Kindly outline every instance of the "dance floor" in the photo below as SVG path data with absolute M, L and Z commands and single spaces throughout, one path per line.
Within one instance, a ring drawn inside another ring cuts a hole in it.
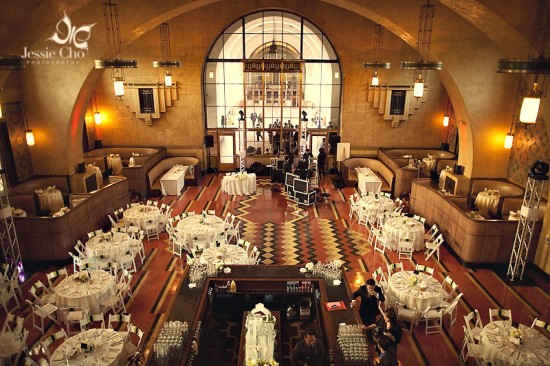
M 357 218 L 349 219 L 349 196 L 357 190 L 352 187 L 337 189 L 329 178 L 320 181 L 320 191 L 331 195 L 311 207 L 298 206 L 287 197 L 282 185 L 270 183 L 267 177 L 258 177 L 256 194 L 249 196 L 229 196 L 221 191 L 222 174 L 208 174 L 203 177 L 199 186 L 186 186 L 181 196 L 153 197 L 171 205 L 174 215 L 190 211 L 215 210 L 219 217 L 231 212 L 241 221 L 241 237 L 257 246 L 261 252 L 261 265 L 292 265 L 335 259 L 343 260 L 349 281 L 354 289 L 365 280 L 380 266 L 385 270 L 388 263 L 399 262 L 396 252 L 375 253 L 367 241 L 368 229 L 357 223 Z M 458 321 L 451 330 L 447 322 L 443 333 L 425 336 L 423 323 L 415 327 L 412 333 L 405 332 L 397 355 L 403 365 L 457 365 L 463 336 L 463 316 L 473 309 L 479 309 L 484 323 L 488 321 L 488 308 L 507 308 L 512 310 L 514 321 L 530 325 L 535 317 L 546 321 L 550 321 L 550 284 L 534 270 L 528 270 L 522 283 L 510 285 L 504 279 L 505 270 L 487 268 L 465 269 L 447 248 L 442 248 L 439 262 L 433 256 L 426 263 L 423 252 L 415 252 L 412 260 L 401 260 L 405 268 L 411 270 L 418 263 L 436 268 L 434 276 L 440 281 L 449 274 L 458 284 L 458 290 L 464 294 L 458 306 Z M 133 279 L 135 301 L 129 303 L 127 309 L 132 318 L 132 322 L 145 332 L 142 345 L 147 357 L 151 356 L 152 343 L 167 318 L 170 307 L 181 286 L 183 273 L 181 260 L 170 253 L 166 233 L 159 240 L 145 241 L 146 260 Z M 37 346 L 39 341 L 54 333 L 60 327 L 50 323 L 44 336 L 34 329 L 30 333 L 28 343 L 33 353 L 33 359 L 40 364 L 47 364 Z M 45 274 L 55 268 L 45 268 L 29 276 L 23 285 L 24 297 L 31 299 L 28 290 L 37 279 L 47 283 Z M 25 317 L 25 328 L 32 329 L 32 310 L 23 302 L 16 314 Z M 72 272 L 72 264 L 66 267 Z

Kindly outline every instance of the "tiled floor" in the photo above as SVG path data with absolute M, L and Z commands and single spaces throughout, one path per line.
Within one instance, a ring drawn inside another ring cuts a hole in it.
M 297 264 L 330 259 L 339 259 L 344 261 L 349 282 L 354 286 L 368 278 L 377 267 L 398 261 L 396 252 L 386 251 L 384 256 L 374 252 L 367 242 L 368 229 L 349 218 L 349 195 L 355 192 L 355 188 L 336 189 L 330 179 L 321 180 L 320 190 L 331 195 L 328 199 L 309 207 L 298 206 L 287 198 L 282 185 L 270 183 L 268 178 L 259 178 L 256 195 L 248 196 L 228 196 L 220 190 L 222 175 L 206 174 L 198 187 L 186 187 L 181 197 L 170 196 L 161 198 L 163 202 L 171 204 L 174 215 L 186 211 L 215 210 L 217 215 L 225 216 L 230 211 L 242 221 L 241 232 L 243 237 L 261 250 L 263 265 L 276 264 Z M 399 358 L 404 365 L 459 365 L 459 350 L 462 340 L 463 315 L 477 307 L 485 323 L 488 319 L 488 308 L 512 308 L 514 321 L 530 325 L 535 316 L 546 321 L 550 320 L 550 285 L 546 278 L 529 270 L 522 284 L 507 285 L 500 272 L 490 269 L 467 269 L 444 247 L 441 252 L 441 263 L 432 258 L 426 262 L 423 253 L 417 251 L 411 261 L 404 261 L 405 269 L 412 269 L 417 262 L 436 268 L 435 277 L 441 281 L 448 274 L 459 284 L 458 288 L 464 295 L 458 306 L 458 321 L 451 331 L 447 326 L 441 335 L 424 335 L 424 324 L 417 326 L 411 334 L 405 332 L 399 348 Z M 171 301 L 181 285 L 183 273 L 180 260 L 173 257 L 168 250 L 166 233 L 160 239 L 145 243 L 147 257 L 143 266 L 134 277 L 133 284 L 136 301 L 129 304 L 128 310 L 132 315 L 132 322 L 137 325 L 146 333 L 143 343 L 148 356 L 154 338 L 166 318 Z M 44 337 L 37 331 L 31 331 L 28 344 L 32 347 L 56 330 L 57 326 L 50 326 Z M 43 272 L 33 274 L 24 284 L 24 296 L 29 298 L 28 290 L 37 278 L 45 281 L 46 268 Z M 16 314 L 26 317 L 25 327 L 32 329 L 31 310 L 27 307 L 22 307 Z M 33 359 L 45 364 L 44 358 L 37 355 Z

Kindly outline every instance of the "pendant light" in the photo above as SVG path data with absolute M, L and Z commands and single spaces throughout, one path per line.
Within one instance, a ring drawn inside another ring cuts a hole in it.
M 375 24 L 374 29 L 373 44 L 372 55 L 373 53 L 374 62 L 367 62 L 363 63 L 363 68 L 372 68 L 373 72 L 371 80 L 371 86 L 379 86 L 379 75 L 378 71 L 380 68 L 385 69 L 390 69 L 390 63 L 380 62 L 381 57 L 384 28 L 379 24 Z
M 170 36 L 169 31 L 169 27 L 168 23 L 162 23 L 159 28 L 160 28 L 161 46 L 162 61 L 153 61 L 153 67 L 164 67 L 164 83 L 166 87 L 170 87 L 173 85 L 172 72 L 172 67 L 181 67 L 181 61 L 172 61 L 171 59 Z
M 95 69 L 110 68 L 111 70 L 115 95 L 121 98 L 124 94 L 124 68 L 137 68 L 137 60 L 129 60 L 119 59 L 116 57 L 122 57 L 122 45 L 120 31 L 118 8 L 118 4 L 113 0 L 109 0 L 103 4 L 104 22 L 105 22 L 107 43 L 107 49 L 110 59 L 102 60 L 95 60 Z

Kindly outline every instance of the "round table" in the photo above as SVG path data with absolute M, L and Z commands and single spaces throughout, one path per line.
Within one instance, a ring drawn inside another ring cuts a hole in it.
M 71 275 L 61 281 L 54 289 L 56 296 L 56 305 L 59 307 L 81 307 L 90 309 L 90 314 L 96 314 L 100 313 L 99 303 L 102 298 L 110 296 L 115 292 L 114 287 L 115 281 L 113 276 L 106 271 L 98 270 L 91 270 L 87 271 L 91 278 L 86 282 L 82 282 L 79 278 L 79 273 L 87 273 L 85 271 Z
M 150 219 L 157 220 L 160 214 L 160 208 L 153 206 L 148 206 L 139 204 L 129 208 L 125 210 L 123 214 L 123 218 L 125 222 L 130 222 L 144 230 L 146 222 Z
M 524 337 L 523 344 L 515 344 L 510 341 L 510 334 L 512 329 L 508 322 L 502 321 L 496 321 L 486 324 L 480 335 L 480 342 L 484 358 L 495 366 L 508 365 L 550 365 L 550 340 L 536 330 L 521 324 L 517 328 L 523 333 Z
M 387 212 L 392 213 L 395 207 L 395 203 L 392 199 L 382 195 L 369 195 L 361 197 L 358 201 L 359 209 L 365 210 L 368 216 L 374 215 L 378 213 Z
M 97 235 L 86 242 L 86 253 L 88 257 L 103 256 L 111 258 L 115 260 L 128 251 L 131 245 L 131 239 L 128 234 L 121 232 L 111 232 Z
M 110 154 L 107 158 L 107 166 L 112 170 L 112 174 L 115 175 L 122 175 L 123 170 L 123 166 L 121 158 L 118 154 Z
M 0 363 L 2 358 L 7 358 L 17 353 L 21 350 L 22 346 L 22 341 L 21 336 L 12 331 L 6 330 L 6 332 L 0 334 Z
M 222 234 L 225 230 L 225 224 L 222 218 L 212 215 L 195 215 L 183 218 L 179 221 L 176 227 L 176 235 L 187 241 L 188 243 L 192 243 L 194 238 L 200 238 L 208 242 L 215 242 L 215 238 Z
M 235 245 L 223 245 L 219 247 L 214 247 L 206 248 L 203 252 L 200 258 L 200 262 L 205 263 L 217 264 L 220 263 L 227 265 L 228 264 L 248 264 L 248 257 L 247 253 L 245 249 L 239 246 Z
M 54 189 L 47 189 L 45 190 L 40 190 L 36 191 L 38 198 L 41 210 L 45 211 L 49 211 L 53 213 L 58 211 L 65 206 L 62 194 L 60 190 Z
M 124 345 L 124 341 L 121 335 L 113 329 L 91 329 L 86 331 L 79 333 L 74 336 L 69 338 L 56 349 L 51 356 L 50 361 L 50 366 L 60 366 L 69 364 L 74 365 L 120 365 L 120 358 Z M 84 345 L 90 347 L 92 351 L 86 352 L 83 350 Z
M 393 294 L 398 301 L 410 307 L 415 307 L 419 313 L 425 311 L 428 307 L 438 305 L 443 299 L 443 292 L 442 285 L 434 278 L 425 274 L 415 274 L 414 271 L 400 271 L 391 275 L 389 283 L 389 292 Z M 413 277 L 417 281 L 413 282 Z
M 384 234 L 390 239 L 389 246 L 391 250 L 397 250 L 399 241 L 401 239 L 408 238 L 412 240 L 414 250 L 419 251 L 424 249 L 424 223 L 409 217 L 392 217 L 387 219 L 383 227 Z
M 239 173 L 223 176 L 222 181 L 222 191 L 230 195 L 250 195 L 256 192 L 256 177 L 255 173 Z

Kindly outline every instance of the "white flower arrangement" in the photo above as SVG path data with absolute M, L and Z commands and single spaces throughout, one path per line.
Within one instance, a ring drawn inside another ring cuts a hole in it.
M 413 274 L 414 275 L 409 276 L 408 281 L 410 285 L 414 285 L 418 282 L 418 278 L 417 276 Z
M 195 261 L 195 259 L 193 258 L 188 258 L 187 260 L 187 264 L 190 266 L 194 265 Z
M 309 272 L 313 272 L 314 266 L 315 265 L 311 262 L 310 262 L 306 264 L 305 267 Z
M 79 272 L 78 279 L 83 283 L 87 283 L 89 279 L 89 275 L 88 272 L 84 271 L 80 271 L 82 272 Z
M 272 358 L 270 359 L 265 360 L 261 359 L 253 360 L 254 359 L 249 359 L 246 364 L 246 366 L 277 366 L 280 364 L 277 362 Z
M 514 338 L 518 339 L 521 341 L 523 341 L 525 336 L 524 332 L 520 329 L 516 328 L 511 328 L 509 332 L 509 335 Z

